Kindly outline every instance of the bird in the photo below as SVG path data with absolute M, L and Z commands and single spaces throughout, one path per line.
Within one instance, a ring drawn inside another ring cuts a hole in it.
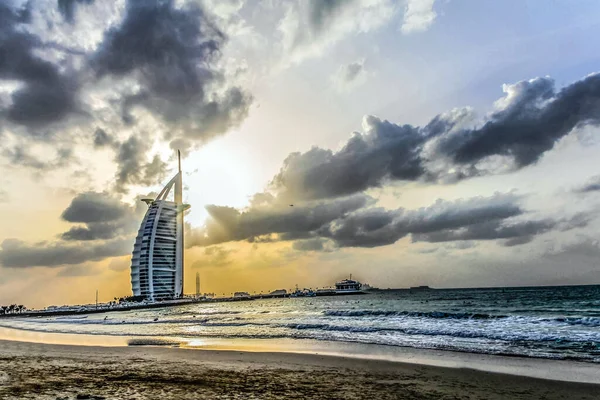
M 292 204 L 288 205 L 291 207 L 294 207 L 294 205 Z

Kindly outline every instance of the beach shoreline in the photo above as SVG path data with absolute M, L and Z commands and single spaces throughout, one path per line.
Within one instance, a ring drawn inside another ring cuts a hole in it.
M 128 347 L 151 348 L 176 348 L 194 351 L 232 351 L 236 352 L 298 354 L 337 357 L 360 360 L 391 362 L 459 369 L 471 369 L 485 372 L 505 374 L 541 379 L 570 382 L 600 384 L 599 364 L 579 361 L 474 353 L 445 350 L 347 342 L 334 342 L 305 339 L 264 339 L 157 337 L 143 336 L 122 336 L 39 332 L 0 327 L 0 343 L 8 342 L 71 346 L 75 349 L 79 347 L 100 347 L 119 348 Z
M 304 397 L 309 399 L 364 398 L 390 399 L 401 398 L 426 399 L 450 398 L 573 399 L 593 399 L 600 390 L 599 384 L 535 378 L 521 375 L 486 371 L 468 366 L 480 367 L 476 359 L 493 360 L 494 356 L 454 354 L 454 361 L 447 357 L 445 366 L 431 365 L 432 352 L 412 350 L 404 362 L 351 356 L 324 354 L 315 349 L 310 352 L 270 351 L 265 347 L 261 350 L 250 346 L 242 347 L 231 341 L 230 347 L 208 343 L 203 347 L 193 349 L 155 346 L 115 346 L 51 344 L 0 340 L 0 399 L 40 399 L 75 398 L 79 394 L 108 399 L 179 398 L 253 398 L 276 399 Z M 540 370 L 544 366 L 553 371 L 571 371 L 573 367 L 587 366 L 591 377 L 598 368 L 592 364 L 499 357 L 494 360 L 509 371 L 518 372 L 514 365 Z

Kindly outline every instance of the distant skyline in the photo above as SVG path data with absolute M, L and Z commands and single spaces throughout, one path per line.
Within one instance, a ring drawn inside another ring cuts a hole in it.
M 0 94 L 0 295 L 0 304 L 19 303 L 33 308 L 51 304 L 92 303 L 98 288 L 102 302 L 131 293 L 129 270 L 134 239 L 147 206 L 138 199 L 156 194 L 176 171 L 176 149 L 183 151 L 184 202 L 193 205 L 186 217 L 185 293 L 195 294 L 195 275 L 199 271 L 203 292 L 268 291 L 282 288 L 327 286 L 352 273 L 357 279 L 378 287 L 467 287 L 600 284 L 600 128 L 600 59 L 593 39 L 600 34 L 599 3 L 591 0 L 573 1 L 301 0 L 121 0 L 108 2 L 89 0 L 10 0 L 0 4 Z

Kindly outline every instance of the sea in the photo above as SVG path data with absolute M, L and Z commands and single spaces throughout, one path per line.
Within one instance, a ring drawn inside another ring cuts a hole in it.
M 38 332 L 120 336 L 131 338 L 131 343 L 154 343 L 149 340 L 184 343 L 207 338 L 268 340 L 273 339 L 306 339 L 329 342 L 346 342 L 443 350 L 600 363 L 600 286 L 583 286 L 464 289 L 398 290 L 374 291 L 364 295 L 269 299 L 233 302 L 198 303 L 183 306 L 85 315 L 26 318 L 9 318 L 0 320 L 0 326 Z

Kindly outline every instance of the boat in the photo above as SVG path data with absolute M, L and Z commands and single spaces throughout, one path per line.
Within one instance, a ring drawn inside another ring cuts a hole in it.
M 335 286 L 336 286 L 335 291 L 337 294 L 341 294 L 356 293 L 362 292 L 362 285 L 359 281 L 353 280 L 351 274 L 349 279 L 345 279 L 336 283 Z
M 418 286 L 410 287 L 410 290 L 430 290 L 432 289 L 428 286 L 422 285 L 424 286 Z

